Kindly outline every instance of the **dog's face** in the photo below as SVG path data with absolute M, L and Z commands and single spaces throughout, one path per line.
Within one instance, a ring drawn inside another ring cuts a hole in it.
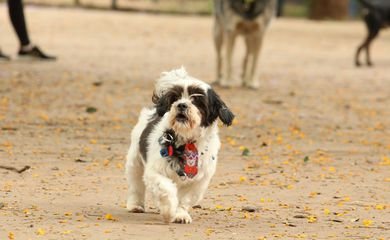
M 157 86 L 152 99 L 154 103 L 159 116 L 169 115 L 168 117 L 170 126 L 176 133 L 186 135 L 184 134 L 202 127 L 206 128 L 213 124 L 218 118 L 226 125 L 231 125 L 234 117 L 234 115 L 226 105 L 209 85 L 198 80 L 190 78 L 174 81 L 169 84 L 164 84 L 164 90 L 159 92 L 159 87 Z

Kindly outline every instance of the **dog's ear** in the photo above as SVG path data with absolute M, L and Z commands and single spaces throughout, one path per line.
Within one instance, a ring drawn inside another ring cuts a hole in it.
M 152 102 L 155 104 L 157 104 L 159 100 L 159 96 L 157 95 L 156 91 L 154 91 L 152 97 Z
M 166 95 L 159 97 L 154 93 L 152 97 L 152 100 L 155 105 L 157 114 L 161 117 L 164 116 L 165 113 L 169 111 L 170 107 L 170 105 L 169 103 Z
M 225 124 L 223 125 L 229 126 L 231 125 L 235 116 L 232 112 L 221 99 L 218 95 L 213 89 L 209 89 L 207 93 L 208 99 L 208 110 L 207 125 L 211 125 L 219 116 L 220 120 Z

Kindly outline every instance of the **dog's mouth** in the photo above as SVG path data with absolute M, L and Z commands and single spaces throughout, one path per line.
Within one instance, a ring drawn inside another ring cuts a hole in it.
M 188 120 L 187 116 L 183 113 L 178 113 L 176 116 L 176 121 L 184 123 L 185 122 Z

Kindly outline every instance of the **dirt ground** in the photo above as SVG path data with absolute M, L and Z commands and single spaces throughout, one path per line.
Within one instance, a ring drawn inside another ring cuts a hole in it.
M 241 89 L 216 89 L 238 116 L 233 126 L 220 131 L 222 145 L 218 169 L 201 207 L 192 211 L 193 225 L 164 224 L 150 200 L 146 214 L 131 214 L 125 210 L 126 188 L 123 168 L 131 130 L 142 106 L 150 105 L 153 83 L 160 72 L 184 65 L 191 74 L 210 83 L 214 79 L 215 57 L 211 39 L 212 19 L 208 17 L 187 17 L 32 7 L 27 12 L 32 39 L 50 53 L 55 53 L 60 59 L 54 63 L 30 62 L 18 60 L 0 63 L 0 165 L 21 168 L 28 164 L 32 168 L 20 174 L 0 168 L 0 239 L 287 239 L 390 239 L 390 170 L 390 32 L 383 32 L 372 48 L 375 67 L 356 69 L 352 63 L 352 57 L 365 32 L 362 22 L 315 22 L 287 19 L 274 21 L 266 37 L 259 70 L 261 88 L 257 91 Z M 17 43 L 10 26 L 4 5 L 0 5 L 0 45 L 5 53 L 17 52 Z M 244 52 L 241 41 L 236 52 L 235 73 L 238 78 L 240 65 L 239 57 Z M 243 212 L 242 207 L 252 207 L 256 212 Z M 89 114 L 86 108 L 98 110 Z

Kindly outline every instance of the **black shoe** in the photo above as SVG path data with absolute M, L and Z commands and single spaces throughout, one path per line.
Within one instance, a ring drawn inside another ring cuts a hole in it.
M 3 54 L 1 50 L 0 51 L 0 60 L 3 60 L 8 61 L 12 59 L 7 55 Z
M 19 50 L 18 55 L 21 57 L 30 57 L 35 59 L 46 60 L 56 60 L 56 58 L 55 56 L 51 56 L 44 53 L 36 46 L 35 46 L 28 50 L 22 50 L 24 49 Z

